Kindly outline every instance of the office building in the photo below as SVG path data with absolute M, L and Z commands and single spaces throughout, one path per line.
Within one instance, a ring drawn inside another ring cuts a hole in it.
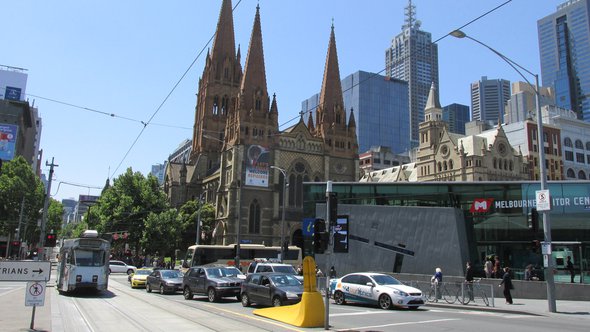
M 470 121 L 470 110 L 469 106 L 455 103 L 443 107 L 442 120 L 448 124 L 448 132 L 465 135 L 465 124 Z
M 512 82 L 512 94 L 505 107 L 504 123 L 506 124 L 524 121 L 531 118 L 536 117 L 536 98 L 535 87 L 525 82 Z M 552 88 L 544 87 L 540 87 L 540 106 L 551 105 L 555 104 L 554 92 Z
M 486 122 L 493 124 L 498 124 L 498 121 L 504 122 L 505 104 L 509 100 L 511 95 L 510 88 L 510 83 L 508 80 L 500 79 L 489 79 L 485 76 L 483 76 L 480 81 L 471 84 L 471 98 L 472 120 L 476 120 Z
M 386 76 L 407 81 L 409 90 L 409 113 L 412 147 L 417 147 L 418 140 L 419 123 L 424 120 L 424 110 L 432 82 L 438 90 L 439 81 L 438 74 L 438 46 L 432 43 L 431 33 L 420 30 L 420 22 L 416 18 L 416 9 L 410 0 L 405 10 L 405 23 L 402 27 L 402 32 L 393 38 L 391 45 L 385 53 Z
M 590 122 L 590 0 L 569 0 L 558 6 L 556 12 L 537 21 L 542 85 L 554 88 L 555 92 L 556 106 L 574 111 L 579 119 Z
M 390 147 L 393 153 L 405 153 L 411 148 L 410 141 L 408 102 L 408 86 L 407 82 L 364 71 L 358 71 L 342 79 L 341 84 L 343 92 L 344 104 L 348 120 L 353 112 L 356 122 L 356 132 L 360 152 L 368 151 L 372 146 L 383 146 Z M 309 112 L 313 115 L 319 101 L 319 93 L 302 102 L 302 113 Z M 317 119 L 313 118 L 314 124 Z

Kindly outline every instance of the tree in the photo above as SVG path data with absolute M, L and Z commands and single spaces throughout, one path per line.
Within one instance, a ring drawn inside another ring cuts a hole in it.
M 21 206 L 23 206 L 23 217 L 24 225 L 21 229 L 22 238 L 34 242 L 38 241 L 38 236 L 34 238 L 36 222 L 41 216 L 40 211 L 43 206 L 43 202 L 45 195 L 45 190 L 43 184 L 37 175 L 33 171 L 31 167 L 22 156 L 18 156 L 12 160 L 3 163 L 2 173 L 0 175 L 0 234 L 9 234 L 14 231 L 18 226 L 21 210 Z M 23 228 L 27 229 L 26 235 Z
M 201 203 L 197 200 L 192 200 L 186 202 L 180 209 L 179 213 L 181 222 L 182 234 L 181 242 L 178 248 L 183 250 L 194 244 L 196 239 L 196 224 L 198 217 L 198 211 L 201 206 Z M 201 216 L 201 231 L 204 235 L 200 242 L 202 244 L 211 244 L 212 234 L 215 224 L 215 211 L 214 206 L 208 203 L 202 204 Z
M 62 204 L 58 201 L 50 197 L 50 201 L 48 211 L 46 228 L 47 232 L 53 230 L 54 234 L 60 231 L 62 227 L 63 221 L 63 217 L 64 209 Z
M 146 252 L 152 254 L 157 252 L 162 256 L 173 256 L 174 250 L 178 248 L 180 240 L 182 236 L 182 231 L 180 219 L 176 209 L 170 209 L 160 213 L 150 213 L 145 220 L 145 225 L 141 242 L 141 246 Z
M 88 211 L 86 220 L 89 227 L 97 230 L 101 233 L 115 233 L 127 231 L 128 235 L 127 241 L 138 255 L 142 238 L 146 220 L 150 213 L 159 213 L 168 209 L 168 204 L 164 192 L 160 190 L 157 178 L 150 174 L 146 177 L 138 172 L 133 173 L 132 169 L 128 168 L 126 172 L 114 180 L 111 186 L 105 189 L 96 203 Z M 115 250 L 118 244 L 114 243 Z

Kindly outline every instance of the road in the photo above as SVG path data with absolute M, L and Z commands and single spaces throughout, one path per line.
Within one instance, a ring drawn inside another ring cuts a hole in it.
M 112 274 L 109 283 L 109 290 L 98 295 L 86 294 L 70 295 L 59 295 L 54 288 L 50 288 L 45 301 L 50 303 L 51 319 L 51 331 L 179 331 L 183 330 L 198 331 L 296 331 L 323 330 L 322 327 L 310 329 L 296 327 L 253 315 L 252 312 L 256 307 L 243 308 L 241 303 L 232 298 L 228 298 L 218 303 L 209 303 L 205 296 L 199 296 L 192 300 L 185 300 L 181 294 L 167 295 L 148 293 L 143 289 L 131 289 L 127 281 L 127 276 L 122 274 Z M 586 331 L 590 323 L 590 315 L 581 313 L 576 313 L 553 315 L 535 315 L 500 312 L 477 311 L 458 308 L 427 306 L 415 311 L 403 310 L 382 310 L 375 307 L 355 305 L 338 306 L 331 302 L 330 307 L 330 329 L 334 331 L 398 331 L 402 330 L 423 331 L 463 331 L 468 332 L 516 330 L 525 331 Z M 0 299 L 9 297 L 3 297 L 3 293 L 10 294 L 24 292 L 23 284 L 6 283 L 0 285 Z M 17 303 L 13 305 L 16 310 L 29 310 Z M 0 309 L 4 310 L 3 306 L 11 304 L 3 303 Z M 48 310 L 46 306 L 39 310 Z

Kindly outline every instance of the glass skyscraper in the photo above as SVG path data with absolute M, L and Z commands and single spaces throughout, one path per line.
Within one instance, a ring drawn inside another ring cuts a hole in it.
M 560 5 L 554 13 L 537 21 L 539 41 L 542 85 L 554 88 L 556 105 L 560 107 L 574 111 L 580 119 L 590 122 L 590 0 L 570 0 Z
M 443 107 L 442 117 L 443 115 L 443 121 L 447 122 L 449 131 L 453 133 L 465 135 L 465 124 L 470 121 L 470 110 L 469 106 L 455 103 Z
M 410 150 L 410 137 L 408 103 L 408 86 L 407 82 L 368 72 L 358 71 L 341 80 L 345 108 L 347 113 L 347 122 L 350 116 L 351 110 L 354 112 L 359 149 L 359 153 L 367 152 L 372 146 L 387 146 L 395 153 L 402 153 Z M 309 112 L 315 117 L 314 111 L 318 104 L 319 94 L 317 94 L 302 102 L 302 114 Z
M 385 57 L 386 71 L 386 75 L 390 77 L 403 80 L 409 82 L 409 106 L 412 145 L 418 146 L 418 133 L 419 123 L 424 122 L 424 110 L 428 96 L 433 82 L 438 92 L 438 49 L 437 45 L 432 43 L 431 33 L 420 30 L 420 23 L 415 16 L 415 7 L 410 0 L 408 5 L 405 9 L 406 18 L 405 23 L 402 27 L 402 32 L 393 39 L 391 45 L 386 51 Z

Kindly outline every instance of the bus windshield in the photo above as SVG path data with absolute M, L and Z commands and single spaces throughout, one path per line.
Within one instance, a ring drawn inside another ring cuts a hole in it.
M 76 249 L 74 252 L 75 261 L 75 265 L 80 266 L 102 266 L 105 264 L 104 255 L 103 251 L 84 250 L 80 249 Z

